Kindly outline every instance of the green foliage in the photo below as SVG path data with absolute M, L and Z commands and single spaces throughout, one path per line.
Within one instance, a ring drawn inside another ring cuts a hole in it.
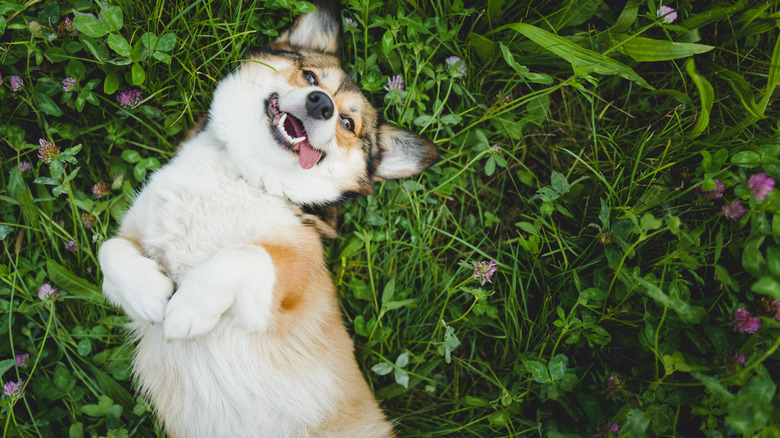
M 755 175 L 763 173 L 780 182 L 780 126 L 773 100 L 780 77 L 780 10 L 775 2 L 667 2 L 679 16 L 669 24 L 656 14 L 657 2 L 548 1 L 530 2 L 385 2 L 350 0 L 345 3 L 342 48 L 346 68 L 388 121 L 425 134 L 442 148 L 442 161 L 417 179 L 380 183 L 372 195 L 344 205 L 341 237 L 327 244 L 329 263 L 360 365 L 401 436 L 611 436 L 614 423 L 622 436 L 779 436 L 780 331 L 775 300 L 780 299 L 780 189 L 756 196 Z M 134 393 L 129 366 L 132 353 L 122 329 L 128 318 L 102 300 L 96 255 L 147 176 L 171 158 L 180 139 L 205 113 L 216 82 L 240 60 L 245 49 L 268 42 L 313 5 L 306 1 L 262 0 L 246 2 L 22 2 L 0 4 L 0 200 L 0 310 L 0 374 L 3 383 L 23 381 L 24 396 L 0 398 L 4 436 L 162 436 L 149 405 Z M 475 273 L 478 261 L 498 262 L 489 282 Z M 753 329 L 734 319 L 736 309 L 745 309 L 759 324 Z M 37 294 L 44 283 L 59 289 L 58 297 L 44 301 Z M 46 161 L 38 158 L 39 138 L 55 143 Z M 384 90 L 393 75 L 401 75 L 405 89 Z M 127 105 L 121 93 L 138 89 L 143 96 Z M 29 355 L 24 367 L 16 367 L 17 354 Z

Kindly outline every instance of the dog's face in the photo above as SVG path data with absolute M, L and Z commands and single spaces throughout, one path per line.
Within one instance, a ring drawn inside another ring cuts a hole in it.
M 227 150 L 245 180 L 301 205 L 323 205 L 337 202 L 354 194 L 369 194 L 376 180 L 403 178 L 419 173 L 439 159 L 435 145 L 420 136 L 380 121 L 377 112 L 342 68 L 339 59 L 335 56 L 339 27 L 337 18 L 326 11 L 319 10 L 302 16 L 269 47 L 249 53 L 241 67 L 222 81 L 216 90 L 209 117 L 209 126 L 224 143 Z

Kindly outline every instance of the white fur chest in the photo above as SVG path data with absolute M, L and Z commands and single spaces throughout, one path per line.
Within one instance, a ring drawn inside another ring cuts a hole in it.
M 281 232 L 290 225 L 298 223 L 298 219 L 286 201 L 267 194 L 261 189 L 250 185 L 238 176 L 237 171 L 229 165 L 224 151 L 218 148 L 209 132 L 203 132 L 186 145 L 172 162 L 155 173 L 123 219 L 122 232 L 141 237 L 141 243 L 147 255 L 160 263 L 177 285 L 190 269 L 205 262 L 220 249 L 233 244 L 248 244 L 260 242 Z

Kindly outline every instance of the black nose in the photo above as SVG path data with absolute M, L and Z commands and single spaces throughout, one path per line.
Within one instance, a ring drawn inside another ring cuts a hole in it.
M 312 91 L 307 97 L 306 107 L 308 115 L 316 119 L 321 119 L 326 120 L 332 117 L 334 112 L 334 108 L 333 103 L 326 93 L 319 91 Z

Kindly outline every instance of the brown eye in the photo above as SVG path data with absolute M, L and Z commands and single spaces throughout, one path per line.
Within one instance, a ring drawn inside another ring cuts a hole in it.
M 302 72 L 304 79 L 312 85 L 318 85 L 318 80 L 316 74 L 308 70 L 303 70 Z
M 349 131 L 354 133 L 354 122 L 351 118 L 347 117 L 342 117 L 341 120 L 343 126 Z

